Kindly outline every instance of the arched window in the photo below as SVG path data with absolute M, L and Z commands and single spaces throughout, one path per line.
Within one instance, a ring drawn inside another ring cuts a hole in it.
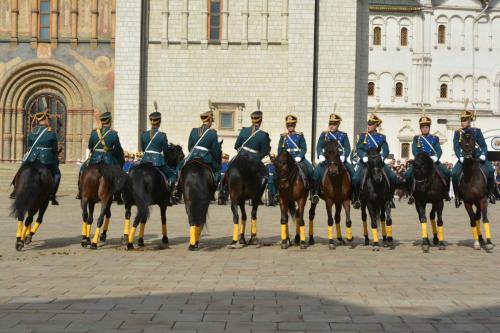
M 368 85 L 368 96 L 375 96 L 375 83 L 373 82 L 369 82 Z
M 403 83 L 399 82 L 397 82 L 395 88 L 395 96 L 398 97 L 402 97 L 403 95 Z
M 438 30 L 438 44 L 445 44 L 446 42 L 446 26 L 444 25 L 439 25 Z
M 400 42 L 401 46 L 408 46 L 408 29 L 406 27 L 402 27 L 404 28 L 401 28 L 401 34 L 400 38 L 401 38 Z
M 51 5 L 50 0 L 40 0 L 39 19 L 39 39 L 43 41 L 49 41 L 50 39 L 50 23 Z
M 373 31 L 373 45 L 381 45 L 381 28 L 379 27 L 375 27 Z
M 440 98 L 443 99 L 447 99 L 448 97 L 448 85 L 444 83 L 442 85 L 441 83 L 440 90 Z
M 409 159 L 410 157 L 410 144 L 408 143 L 402 143 L 401 146 L 401 158 L 404 159 Z
M 212 41 L 220 41 L 221 23 L 221 14 L 222 0 L 205 0 L 209 2 L 209 8 L 208 39 Z

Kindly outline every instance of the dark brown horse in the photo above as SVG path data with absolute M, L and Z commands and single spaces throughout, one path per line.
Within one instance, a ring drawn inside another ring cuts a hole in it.
M 110 209 L 114 195 L 118 194 L 124 190 L 128 181 L 127 175 L 119 166 L 102 163 L 87 166 L 80 176 L 81 207 L 82 209 L 82 239 L 81 243 L 82 247 L 86 247 L 90 246 L 91 249 L 97 249 L 99 240 L 105 241 L 111 214 Z M 90 240 L 91 228 L 92 227 L 95 204 L 101 201 L 101 210 L 97 222 L 97 227 L 92 241 Z M 99 234 L 102 227 L 102 235 Z
M 325 147 L 325 155 L 327 167 L 322 179 L 322 189 L 320 196 L 325 202 L 328 218 L 328 240 L 330 249 L 335 249 L 333 223 L 335 218 L 335 222 L 338 242 L 342 245 L 344 244 L 340 224 L 342 207 L 344 207 L 346 219 L 346 238 L 350 243 L 353 239 L 352 230 L 352 223 L 350 215 L 351 180 L 348 172 L 343 165 L 340 159 L 340 153 L 338 149 L 338 142 L 334 140 L 327 143 Z M 332 217 L 332 208 L 335 204 L 335 217 Z
M 462 139 L 461 146 L 464 158 L 463 167 L 463 175 L 460 179 L 458 189 L 460 195 L 464 202 L 465 207 L 470 219 L 470 224 L 474 242 L 474 249 L 480 250 L 481 245 L 485 245 L 485 250 L 490 251 L 494 248 L 491 239 L 491 235 L 490 226 L 487 214 L 488 202 L 487 174 L 481 168 L 480 162 L 474 156 L 476 141 L 474 136 L 470 133 L 465 133 Z M 482 217 L 486 240 L 485 244 L 480 229 L 481 217 Z M 476 209 L 474 212 L 474 205 Z
M 14 188 L 15 200 L 12 205 L 11 210 L 11 216 L 17 217 L 18 223 L 16 237 L 16 250 L 21 251 L 25 243 L 29 244 L 33 236 L 36 232 L 43 221 L 43 217 L 48 205 L 50 197 L 52 193 L 53 183 L 53 179 L 50 170 L 38 162 L 28 162 L 23 164 L 18 172 Z M 31 227 L 32 222 L 37 212 L 38 214 L 35 225 Z M 24 219 L 27 214 L 26 221 Z
M 290 210 L 292 217 L 295 216 L 296 226 L 296 232 L 295 245 L 300 244 L 301 249 L 307 249 L 305 232 L 304 215 L 305 207 L 309 193 L 309 188 L 307 188 L 303 178 L 301 177 L 299 167 L 291 155 L 288 152 L 284 151 L 278 155 L 274 163 L 278 181 L 279 200 L 281 213 L 281 249 L 287 249 L 290 244 L 288 225 L 288 211 Z M 294 210 L 297 203 L 298 209 Z

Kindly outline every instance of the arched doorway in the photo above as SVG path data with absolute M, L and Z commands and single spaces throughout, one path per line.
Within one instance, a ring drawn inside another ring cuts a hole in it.
M 32 129 L 36 125 L 36 121 L 34 121 L 34 114 L 44 109 L 43 108 L 43 99 L 46 102 L 50 116 L 50 125 L 52 129 L 56 134 L 58 139 L 58 152 L 59 162 L 64 163 L 66 160 L 66 121 L 67 111 L 65 103 L 60 97 L 53 94 L 40 94 L 28 100 L 25 109 L 26 111 L 24 119 L 24 132 L 26 133 L 24 146 L 26 152 L 26 141 L 27 135 Z

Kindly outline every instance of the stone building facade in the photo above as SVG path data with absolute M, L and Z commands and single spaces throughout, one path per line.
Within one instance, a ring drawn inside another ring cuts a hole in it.
M 119 131 L 124 148 L 137 150 L 138 132 L 134 129 L 144 130 L 148 124 L 146 115 L 153 110 L 153 101 L 157 101 L 163 117 L 162 130 L 166 131 L 170 141 L 186 146 L 190 129 L 200 125 L 198 114 L 208 110 L 208 99 L 213 103 L 216 113 L 216 127 L 223 142 L 223 150 L 234 155 L 233 145 L 240 128 L 250 124 L 249 114 L 256 110 L 256 100 L 261 100 L 261 109 L 264 113 L 263 129 L 270 132 L 273 150 L 276 150 L 279 136 L 285 129 L 284 118 L 289 112 L 298 116 L 298 130 L 304 132 L 310 150 L 312 144 L 327 125 L 329 116 L 337 103 L 337 111 L 344 119 L 341 127 L 351 135 L 363 128 L 366 117 L 366 94 L 368 63 L 368 3 L 364 0 L 319 1 L 318 47 L 315 53 L 315 1 L 291 0 L 151 0 L 145 11 L 140 0 L 117 1 L 116 53 L 115 128 Z M 317 95 L 316 134 L 313 138 L 313 90 L 315 54 L 317 57 Z
M 440 136 L 444 154 L 442 160 L 455 161 L 452 141 L 454 132 L 460 125 L 458 114 L 463 110 L 466 99 L 470 100 L 469 107 L 477 110 L 476 126 L 482 128 L 490 151 L 500 153 L 500 1 L 460 0 L 370 0 L 370 13 L 368 95 L 369 111 L 379 106 L 378 111 L 384 121 L 382 129 L 386 132 L 391 151 L 396 159 L 412 159 L 410 146 L 414 135 L 419 133 L 418 119 L 421 114 L 421 105 L 425 106 L 427 114 L 431 116 L 434 122 L 431 132 Z
M 52 126 L 61 140 L 59 157 L 62 162 L 71 162 L 80 161 L 85 158 L 88 139 L 91 129 L 95 126 L 94 114 L 107 109 L 112 111 L 114 100 L 114 78 L 115 10 L 116 0 L 0 0 L 0 161 L 20 161 L 26 149 L 25 141 L 26 135 L 33 123 L 32 113 L 39 109 L 42 98 L 49 101 Z

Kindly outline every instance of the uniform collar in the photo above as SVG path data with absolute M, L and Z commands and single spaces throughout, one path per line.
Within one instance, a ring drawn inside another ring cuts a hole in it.
M 296 134 L 296 131 L 288 132 L 287 130 L 287 135 L 292 135 Z
M 371 132 L 369 132 L 367 133 L 371 135 L 378 134 L 377 130 L 375 130 Z

